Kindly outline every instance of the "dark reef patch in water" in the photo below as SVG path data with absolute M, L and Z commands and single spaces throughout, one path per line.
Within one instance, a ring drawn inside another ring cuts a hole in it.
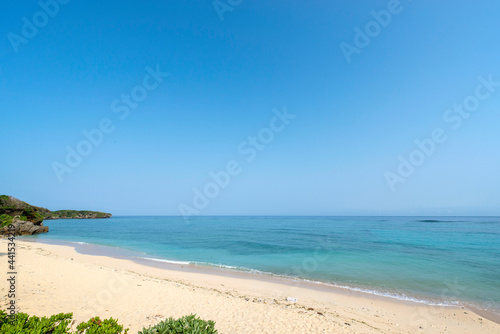
M 417 222 L 435 223 L 444 222 L 451 222 L 449 221 L 435 220 L 429 219 L 427 220 L 418 220 Z

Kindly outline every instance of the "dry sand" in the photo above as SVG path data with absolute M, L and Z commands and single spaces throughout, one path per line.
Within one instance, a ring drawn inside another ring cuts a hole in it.
M 213 319 L 220 333 L 445 333 L 500 333 L 500 325 L 462 307 L 438 307 L 349 292 L 342 289 L 328 288 L 257 276 L 221 273 L 199 270 L 172 270 L 144 265 L 128 260 L 102 256 L 79 254 L 74 247 L 17 241 L 17 304 L 20 311 L 40 316 L 63 312 L 73 312 L 78 323 L 98 314 L 101 318 L 113 317 L 130 329 L 129 333 L 135 333 L 144 326 L 152 325 L 167 317 L 178 317 L 194 313 L 204 319 Z M 2 275 L 1 279 L 2 307 L 8 302 L 6 277 L 7 267 L 7 242 L 4 238 L 0 243 Z M 288 296 L 298 298 L 296 303 L 286 302 Z

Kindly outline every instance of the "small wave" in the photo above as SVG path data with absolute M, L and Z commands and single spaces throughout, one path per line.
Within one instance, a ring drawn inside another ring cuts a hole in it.
M 419 298 L 411 296 L 401 293 L 385 292 L 378 290 L 362 288 L 339 284 L 300 278 L 285 275 L 281 275 L 271 274 L 273 276 L 296 281 L 303 282 L 342 289 L 374 295 L 382 297 L 386 297 L 395 299 L 403 301 L 407 301 L 424 304 L 432 306 L 453 306 L 462 305 L 462 303 L 458 301 L 439 301 L 439 302 L 431 300 L 432 299 Z
M 163 259 L 153 258 L 144 257 L 140 257 L 140 259 L 152 261 L 159 262 L 174 264 L 178 264 L 185 265 L 194 264 L 193 262 L 183 261 L 176 261 Z
M 315 283 L 328 285 L 336 287 L 353 291 L 365 293 L 369 294 L 383 297 L 387 297 L 403 301 L 407 301 L 424 304 L 432 306 L 454 306 L 461 305 L 461 303 L 457 301 L 443 301 L 439 302 L 433 301 L 429 299 L 419 298 L 411 296 L 401 293 L 394 293 L 378 291 L 378 290 L 358 288 L 349 286 L 333 284 L 324 283 L 320 282 L 315 282 Z
M 187 265 L 202 266 L 207 267 L 218 268 L 226 270 L 236 271 L 249 273 L 257 275 L 261 275 L 280 276 L 272 273 L 244 267 L 212 263 L 205 262 L 187 261 L 177 261 L 164 259 L 144 257 L 138 257 L 139 259 L 152 261 L 165 263 L 176 264 Z
M 360 288 L 351 286 L 307 279 L 289 275 L 279 274 L 242 267 L 238 267 L 223 265 L 219 265 L 208 263 L 199 263 L 193 262 L 190 264 L 199 265 L 203 265 L 225 269 L 241 271 L 255 275 L 259 275 L 270 276 L 283 279 L 327 286 L 374 295 L 378 296 L 391 298 L 403 301 L 407 301 L 424 304 L 432 306 L 452 306 L 463 305 L 458 301 L 434 301 L 430 299 L 419 298 L 400 293 L 385 292 L 373 289 Z
M 189 264 L 201 266 L 217 267 L 218 268 L 243 272 L 255 275 L 270 276 L 283 279 L 327 286 L 374 295 L 382 297 L 386 297 L 404 301 L 406 301 L 424 304 L 432 306 L 452 306 L 463 305 L 458 301 L 434 301 L 429 299 L 413 297 L 402 293 L 384 292 L 379 290 L 362 288 L 339 284 L 313 280 L 288 275 L 280 274 L 242 267 L 231 266 L 227 265 L 199 262 L 190 262 Z
M 234 266 L 219 264 L 203 262 L 191 262 L 190 264 L 198 266 L 213 267 L 222 269 L 227 270 L 242 272 L 249 273 L 257 275 L 270 275 L 274 276 L 277 275 L 269 272 L 267 272 L 258 270 L 239 266 Z
M 237 270 L 247 270 L 246 268 L 233 266 L 218 264 L 209 263 L 201 262 L 192 262 L 192 264 L 200 266 L 204 266 L 215 267 L 224 269 Z
M 74 242 L 74 243 L 82 245 L 90 245 L 90 244 L 85 242 L 81 242 L 77 241 L 78 242 Z
M 300 282 L 315 284 L 337 288 L 374 295 L 376 296 L 392 298 L 397 300 L 413 302 L 433 306 L 454 306 L 463 305 L 458 301 L 438 301 L 422 298 L 418 298 L 413 296 L 409 296 L 403 293 L 387 292 L 374 289 L 360 288 L 347 285 L 332 283 L 301 278 L 289 275 L 279 274 L 243 267 L 234 266 L 202 262 L 188 261 L 177 261 L 164 259 L 145 257 L 138 257 L 139 259 L 152 261 L 180 265 L 190 265 L 210 267 L 221 268 L 219 269 L 234 271 L 243 272 L 255 275 L 268 276 Z

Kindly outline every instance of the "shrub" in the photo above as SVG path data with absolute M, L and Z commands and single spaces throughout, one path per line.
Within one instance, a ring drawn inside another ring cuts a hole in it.
M 37 212 L 35 212 L 34 215 L 34 223 L 38 223 L 43 221 L 44 220 L 44 216 L 41 214 Z
M 161 322 L 154 326 L 147 328 L 143 328 L 143 330 L 138 332 L 140 334 L 217 334 L 218 332 L 214 327 L 216 322 L 210 321 L 206 321 L 198 318 L 194 315 L 188 315 L 190 316 L 185 316 L 176 320 L 170 318 Z
M 81 334 L 85 333 L 88 334 L 115 334 L 126 333 L 128 332 L 128 328 L 123 331 L 123 326 L 118 324 L 117 320 L 113 319 L 113 318 L 102 320 L 98 317 L 94 317 L 87 322 L 83 322 L 78 325 L 76 333 Z
M 4 323 L 6 323 L 10 319 L 7 313 L 8 312 L 2 311 L 4 310 L 0 310 L 0 329 L 2 328 Z
M 16 314 L 15 320 L 11 322 L 11 318 L 7 316 L 7 313 L 0 309 L 0 333 L 5 334 L 30 333 L 31 334 L 43 334 L 47 333 L 56 334 L 71 333 L 69 327 L 72 317 L 72 313 L 68 313 L 64 314 L 62 313 L 48 317 L 44 317 L 40 318 L 35 316 L 30 317 L 27 313 L 20 313 Z
M 1 214 L 3 215 L 0 215 L 0 226 L 2 227 L 10 225 L 13 221 L 13 217 L 9 215 L 5 214 Z
M 0 334 L 18 334 L 22 333 L 39 334 L 128 334 L 128 329 L 124 330 L 122 325 L 118 324 L 118 320 L 111 318 L 102 320 L 98 317 L 94 317 L 85 322 L 80 323 L 76 328 L 76 332 L 71 330 L 73 313 L 61 313 L 47 317 L 30 316 L 25 313 L 17 313 L 13 321 L 4 310 L 0 310 Z M 172 318 L 163 321 L 154 326 L 148 328 L 138 332 L 138 334 L 218 334 L 214 327 L 216 322 L 202 320 L 193 315 L 189 315 L 176 320 Z
M 43 221 L 44 220 L 44 216 L 38 212 L 34 210 L 30 207 L 28 207 L 23 210 L 21 214 L 22 217 L 26 217 L 26 219 L 34 223 L 38 223 Z
M 116 320 L 112 318 L 101 320 L 97 317 L 92 318 L 87 322 L 83 322 L 78 325 L 75 333 L 71 330 L 70 326 L 73 314 L 71 313 L 53 315 L 49 318 L 45 317 L 40 318 L 35 316 L 30 316 L 25 313 L 17 313 L 13 322 L 5 311 L 0 310 L 0 333 L 5 334 L 18 334 L 22 333 L 37 334 L 69 334 L 73 333 L 80 334 L 116 334 L 127 333 L 129 329 L 123 330 L 123 326 L 119 325 Z

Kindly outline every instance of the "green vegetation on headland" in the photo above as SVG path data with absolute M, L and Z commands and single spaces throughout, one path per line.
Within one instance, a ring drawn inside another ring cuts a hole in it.
M 110 218 L 112 215 L 108 213 L 84 210 L 80 211 L 72 210 L 65 210 L 51 211 L 45 208 L 34 206 L 8 195 L 0 195 L 0 235 L 8 235 L 12 234 L 19 235 L 27 235 L 48 232 L 48 227 L 43 225 L 43 220 L 58 219 L 83 219 Z
M 12 220 L 12 218 L 18 216 L 21 220 L 26 221 L 30 221 L 34 223 L 39 223 L 43 221 L 46 216 L 50 214 L 50 210 L 44 208 L 33 206 L 16 198 L 10 196 L 4 195 L 0 195 L 0 216 L 3 222 L 7 219 L 6 216 L 10 216 Z
M 94 211 L 83 210 L 79 211 L 73 210 L 58 210 L 56 211 L 52 211 L 50 217 L 45 218 L 48 219 L 77 219 L 100 218 L 110 218 L 112 215 L 109 213 L 100 212 Z
M 48 227 L 43 225 L 44 217 L 50 214 L 49 210 L 44 208 L 33 206 L 16 198 L 5 195 L 0 195 L 0 236 L 5 235 L 9 236 L 16 235 L 28 235 L 48 232 Z
M 0 214 L 0 219 L 1 227 L 7 226 L 13 223 L 13 217 L 6 214 L 2 214 L 1 216 Z
M 51 333 L 64 334 L 117 334 L 128 333 L 128 329 L 123 329 L 122 325 L 118 324 L 118 320 L 111 318 L 102 320 L 98 317 L 94 317 L 77 325 L 76 330 L 72 331 L 72 313 L 62 313 L 48 317 L 42 317 L 30 316 L 25 313 L 18 313 L 13 316 L 9 316 L 7 312 L 0 310 L 0 333 L 9 334 L 26 333 L 47 334 Z M 207 321 L 197 318 L 194 314 L 177 319 L 170 318 L 161 322 L 154 326 L 144 329 L 137 334 L 218 334 L 213 321 Z

